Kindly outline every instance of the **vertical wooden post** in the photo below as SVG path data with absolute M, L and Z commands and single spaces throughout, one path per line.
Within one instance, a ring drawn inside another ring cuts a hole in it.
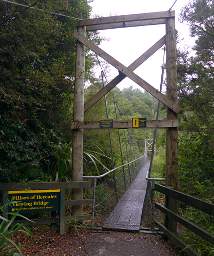
M 60 214 L 59 212 L 60 218 L 60 234 L 63 235 L 66 231 L 66 226 L 65 228 L 66 223 L 65 214 L 65 198 L 64 196 L 65 192 L 64 188 L 61 188 L 60 195 Z
M 65 10 L 68 10 L 68 6 L 69 6 L 68 0 L 63 0 L 63 6 Z
M 8 218 L 8 191 L 4 190 L 6 191 L 2 191 L 3 194 L 2 195 L 3 211 L 3 217 Z
M 175 22 L 175 18 L 168 18 L 166 25 L 166 61 L 167 83 L 167 97 L 174 102 L 177 103 L 177 81 L 176 58 L 176 39 Z M 167 185 L 177 189 L 178 185 L 177 162 L 177 144 L 178 132 L 177 128 L 168 128 L 166 132 L 166 181 Z M 168 217 L 167 216 L 166 222 L 167 228 L 171 231 L 176 233 L 177 227 L 177 223 Z M 171 210 L 175 212 L 177 211 L 177 205 L 175 200 L 168 198 L 166 204 L 167 202 L 167 207 Z M 171 120 L 177 120 L 177 114 L 168 108 L 167 113 L 167 118 Z
M 80 122 L 84 122 L 84 90 L 85 68 L 85 47 L 81 42 L 77 42 L 77 46 L 76 67 L 76 77 L 74 93 L 73 119 L 75 121 Z M 73 131 L 73 137 L 72 144 L 73 142 L 72 157 L 72 181 L 81 181 L 83 176 L 83 129 L 78 129 Z M 82 199 L 83 196 L 82 189 L 73 189 L 73 195 L 74 199 Z M 79 27 L 77 32 L 81 35 L 85 35 L 85 27 Z M 82 206 L 77 206 L 79 207 L 74 207 L 74 214 L 77 214 L 81 212 Z

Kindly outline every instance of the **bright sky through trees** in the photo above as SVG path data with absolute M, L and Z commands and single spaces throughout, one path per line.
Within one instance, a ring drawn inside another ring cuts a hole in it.
M 101 47 L 124 64 L 128 65 L 138 57 L 148 48 L 163 36 L 165 32 L 165 25 L 157 25 L 155 26 L 151 26 L 132 28 L 110 30 L 100 31 L 100 36 L 106 39 L 101 43 Z M 143 0 L 94 0 L 91 4 L 93 11 L 92 16 L 105 16 L 120 15 L 140 13 L 148 12 L 165 11 L 171 7 L 174 1 L 170 0 L 149 0 L 151 1 Z M 140 67 L 136 71 L 137 74 L 157 88 L 159 88 L 161 69 L 163 54 L 163 50 L 160 50 L 148 60 Z M 189 0 L 178 0 L 173 9 L 176 13 L 176 29 L 178 30 L 179 38 L 179 43 L 178 47 L 185 48 L 191 47 L 194 43 L 194 39 L 190 38 L 188 25 L 181 22 L 179 18 L 179 15 L 183 7 L 188 4 Z M 139 87 L 127 78 L 119 84 L 119 89 L 131 85 Z M 108 79 L 117 74 L 117 70 L 108 65 Z M 100 69 L 98 72 L 97 75 L 99 75 Z

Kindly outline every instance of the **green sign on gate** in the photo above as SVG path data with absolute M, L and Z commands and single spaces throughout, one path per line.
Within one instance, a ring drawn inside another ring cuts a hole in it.
M 8 191 L 8 198 L 11 203 L 9 204 L 9 208 L 8 210 L 12 212 L 17 212 L 26 213 L 32 211 L 38 210 L 47 211 L 59 211 L 60 205 L 60 189 L 52 189 L 50 190 L 22 190 Z

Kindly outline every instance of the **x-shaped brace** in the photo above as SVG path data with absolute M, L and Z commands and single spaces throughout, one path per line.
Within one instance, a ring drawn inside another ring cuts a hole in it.
M 140 58 L 131 64 L 128 68 L 110 55 L 96 45 L 93 41 L 88 39 L 87 37 L 83 36 L 76 32 L 75 31 L 74 35 L 76 39 L 93 51 L 102 58 L 117 69 L 117 70 L 121 72 L 123 74 L 120 74 L 116 77 L 109 83 L 113 82 L 111 86 L 113 86 L 110 90 L 118 83 L 124 79 L 125 77 L 129 78 L 148 92 L 158 100 L 169 108 L 173 111 L 177 113 L 179 111 L 177 103 L 172 101 L 171 100 L 167 98 L 167 96 L 161 93 L 147 82 L 144 80 L 139 76 L 132 71 L 137 68 L 138 65 L 139 67 L 139 60 Z M 163 38 L 158 41 L 164 41 L 163 45 L 165 41 Z M 104 94 L 108 93 L 103 90 L 102 94 Z M 156 45 L 157 47 L 156 43 L 153 47 Z M 141 63 L 142 65 L 142 60 Z

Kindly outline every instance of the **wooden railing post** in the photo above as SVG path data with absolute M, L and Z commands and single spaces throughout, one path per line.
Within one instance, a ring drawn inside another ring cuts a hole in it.
M 166 61 L 167 83 L 167 98 L 177 104 L 177 81 L 176 58 L 176 41 L 175 20 L 174 16 L 167 19 L 166 26 Z M 177 164 L 177 146 L 178 128 L 167 128 L 166 135 L 166 184 L 171 187 L 177 189 L 178 185 Z M 168 216 L 166 219 L 166 225 L 169 230 L 173 232 L 177 232 L 177 223 Z M 171 198 L 172 197 L 167 197 L 166 203 L 168 208 L 176 213 L 177 209 L 176 201 Z M 169 108 L 167 110 L 167 119 L 173 120 L 177 120 L 177 114 Z
M 85 47 L 81 42 L 77 41 L 77 45 L 76 68 L 76 75 L 74 95 L 73 118 L 74 122 L 84 122 L 84 90 L 85 68 Z M 72 181 L 82 181 L 83 173 L 83 129 L 77 129 L 73 131 L 73 138 L 72 142 L 73 146 L 72 153 Z M 73 194 L 74 200 L 83 199 L 83 194 L 82 189 L 74 189 Z M 78 27 L 77 34 L 85 36 L 85 27 Z M 81 206 L 76 206 L 78 207 L 74 207 L 74 215 L 80 213 L 82 208 Z
M 66 226 L 65 211 L 65 192 L 64 188 L 61 188 L 60 195 L 60 214 L 59 212 L 60 216 L 60 234 L 63 235 L 66 231 Z

